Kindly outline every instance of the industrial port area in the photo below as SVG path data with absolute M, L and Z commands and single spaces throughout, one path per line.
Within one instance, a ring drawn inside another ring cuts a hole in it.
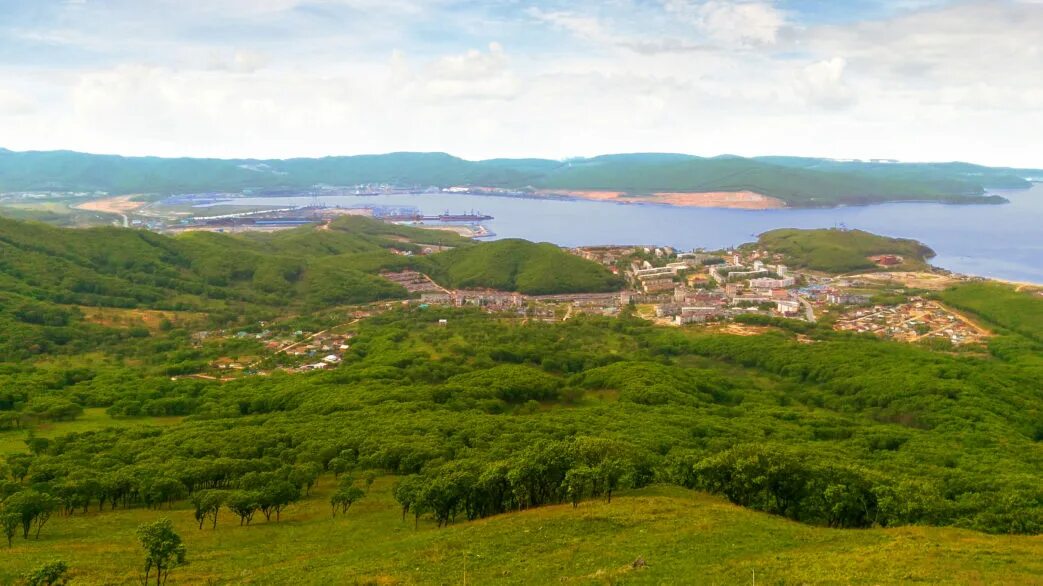
M 347 215 L 365 216 L 391 223 L 415 225 L 436 229 L 448 229 L 472 238 L 487 237 L 493 234 L 479 222 L 493 220 L 492 216 L 473 211 L 462 213 L 452 213 L 448 210 L 438 214 L 425 215 L 413 207 L 376 206 L 340 207 L 316 204 L 297 207 L 256 210 L 217 215 L 185 218 L 166 229 L 171 232 L 200 231 L 236 232 L 247 231 L 270 231 L 311 225 L 320 226 L 327 224 L 337 217 Z
M 0 205 L 33 213 L 60 214 L 62 224 L 78 227 L 109 224 L 132 228 L 144 228 L 163 233 L 178 233 L 194 231 L 230 232 L 273 231 L 311 225 L 321 226 L 342 215 L 365 216 L 391 223 L 406 224 L 451 231 L 470 238 L 487 238 L 495 235 L 484 223 L 495 218 L 476 210 L 423 210 L 411 205 L 392 205 L 381 203 L 376 196 L 419 195 L 434 193 L 458 193 L 449 189 L 393 186 L 382 184 L 368 184 L 346 187 L 320 186 L 307 190 L 245 190 L 241 192 L 218 192 L 186 193 L 162 196 L 147 194 L 109 196 L 104 193 L 37 192 L 0 194 Z

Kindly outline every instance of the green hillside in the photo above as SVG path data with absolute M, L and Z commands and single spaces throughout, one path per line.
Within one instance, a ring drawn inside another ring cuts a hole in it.
M 565 253 L 555 245 L 547 243 L 537 244 L 522 240 L 507 239 L 487 243 L 477 247 L 462 248 L 431 257 L 441 270 L 439 274 L 444 283 L 455 288 L 491 288 L 537 295 L 572 292 L 598 292 L 619 290 L 623 282 L 603 267 Z
M 908 270 L 921 269 L 934 254 L 929 248 L 913 240 L 890 238 L 858 230 L 816 229 L 811 230 L 795 229 L 777 229 L 760 235 L 758 245 L 784 255 L 787 263 L 793 266 L 835 273 L 844 273 L 876 269 L 877 265 L 868 257 L 879 255 L 897 255 L 903 258 L 905 262 L 893 268 L 897 270 Z
M 1040 301 L 1042 297 L 1038 287 L 1028 287 L 1026 291 L 1011 285 L 988 282 L 963 284 L 941 293 L 941 298 L 948 304 L 976 315 L 995 327 L 1020 334 L 1038 342 L 1043 342 L 1043 305 Z
M 1038 171 L 1027 169 L 997 168 L 958 162 L 942 163 L 901 163 L 894 161 L 840 161 L 827 159 L 792 157 L 756 157 L 755 160 L 777 165 L 809 170 L 815 170 L 839 172 L 853 172 L 874 177 L 888 177 L 905 180 L 934 182 L 941 189 L 957 189 L 951 182 L 962 178 L 968 180 L 974 178 L 986 188 L 995 189 L 1016 189 L 1026 187 L 1025 178 L 1036 176 Z
M 917 169 L 896 168 L 894 172 L 863 172 L 862 168 L 801 168 L 736 157 L 720 157 L 711 159 L 671 156 L 650 157 L 617 155 L 577 161 L 557 170 L 541 181 L 540 185 L 547 188 L 617 190 L 638 194 L 666 191 L 688 191 L 699 192 L 748 190 L 776 197 L 794 206 L 815 206 L 845 204 L 860 204 L 893 200 L 978 201 L 973 197 L 982 194 L 984 185 L 971 177 L 954 172 L 947 175 L 924 173 Z
M 182 506 L 170 511 L 131 509 L 62 519 L 44 542 L 17 543 L 0 569 L 0 584 L 53 558 L 69 560 L 74 585 L 134 583 L 140 571 L 134 563 L 142 555 L 132 531 L 138 524 L 169 516 L 186 542 L 188 565 L 172 570 L 170 584 L 202 583 L 315 584 L 347 583 L 400 584 L 461 583 L 489 584 L 606 583 L 647 584 L 688 583 L 696 576 L 710 584 L 750 583 L 755 573 L 758 583 L 796 583 L 895 584 L 913 581 L 935 584 L 1030 584 L 1043 572 L 1043 544 L 1038 537 L 987 536 L 968 531 L 919 527 L 881 530 L 837 530 L 809 527 L 738 508 L 712 496 L 658 486 L 614 498 L 612 503 L 597 501 L 535 509 L 439 529 L 424 521 L 415 531 L 411 520 L 402 521 L 391 493 L 394 479 L 382 477 L 348 514 L 332 519 L 326 502 L 336 483 L 327 478 L 278 523 L 260 520 L 243 527 L 227 518 L 214 530 L 199 530 Z M 633 567 L 640 557 L 646 566 Z
M 36 456 L 22 469 L 33 486 L 109 473 L 136 477 L 119 492 L 127 506 L 143 502 L 148 478 L 173 478 L 187 490 L 235 489 L 249 471 L 262 474 L 250 482 L 287 475 L 316 463 L 320 470 L 372 470 L 404 476 L 448 492 L 421 492 L 415 513 L 439 519 L 472 519 L 661 481 L 721 493 L 735 503 L 815 525 L 850 527 L 920 523 L 959 526 L 997 532 L 1035 533 L 1043 529 L 1041 401 L 1035 383 L 1043 373 L 1040 353 L 955 354 L 817 329 L 806 332 L 816 343 L 802 344 L 785 332 L 743 337 L 660 328 L 636 319 L 575 319 L 560 324 L 522 324 L 484 313 L 428 309 L 388 313 L 359 323 L 343 366 L 327 373 L 246 377 L 224 384 L 199 380 L 168 381 L 168 375 L 212 354 L 185 344 L 187 332 L 151 336 L 99 351 L 89 362 L 72 357 L 11 365 L 2 375 L 9 411 L 44 414 L 61 406 L 105 407 L 115 419 L 132 414 L 187 415 L 180 424 L 147 431 L 119 427 L 31 445 Z M 97 502 L 99 484 L 54 485 L 54 489 Z M 1009 346 L 1016 338 L 995 341 L 997 350 Z M 250 354 L 250 343 L 243 342 L 237 353 Z
M 64 151 L 44 152 L 16 152 L 0 150 L 0 192 L 35 190 L 64 191 L 102 191 L 114 194 L 290 189 L 307 191 L 317 184 L 347 185 L 381 183 L 418 187 L 464 185 L 504 187 L 509 189 L 614 190 L 640 195 L 661 191 L 755 191 L 781 199 L 793 206 L 821 206 L 915 200 L 975 203 L 999 203 L 1002 199 L 983 196 L 985 189 L 1029 187 L 1024 176 L 1043 175 L 1043 171 L 990 168 L 960 163 L 941 164 L 849 162 L 787 157 L 764 157 L 752 159 L 729 157 L 704 158 L 677 154 L 626 154 L 560 161 L 537 159 L 498 159 L 471 162 L 443 153 L 398 153 L 312 159 L 263 160 L 173 159 L 95 155 Z
M 61 346 L 84 349 L 99 341 L 83 321 L 80 306 L 206 312 L 217 323 L 246 318 L 265 319 L 291 311 L 310 311 L 333 306 L 407 297 L 405 289 L 379 276 L 381 270 L 420 269 L 451 286 L 494 287 L 512 291 L 547 293 L 608 290 L 619 285 L 609 272 L 597 264 L 576 257 L 556 247 L 517 241 L 478 244 L 448 232 L 391 225 L 360 217 L 342 217 L 324 231 L 310 227 L 280 232 L 239 235 L 199 232 L 170 237 L 146 231 L 107 227 L 78 230 L 0 219 L 0 343 L 0 350 L 38 352 Z M 426 244 L 455 247 L 452 251 L 426 256 L 404 256 L 395 252 L 420 252 Z

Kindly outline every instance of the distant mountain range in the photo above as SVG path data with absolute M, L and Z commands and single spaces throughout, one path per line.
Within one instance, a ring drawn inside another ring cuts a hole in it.
M 886 161 L 849 161 L 796 157 L 700 157 L 678 154 L 645 153 L 608 155 L 563 161 L 542 159 L 499 159 L 469 161 L 443 153 L 411 153 L 275 160 L 132 157 L 88 154 L 68 151 L 16 152 L 0 148 L 0 191 L 102 191 L 114 194 L 147 193 L 165 194 L 208 191 L 306 189 L 319 184 L 347 186 L 371 182 L 420 187 L 479 186 L 525 191 L 618 191 L 637 196 L 659 192 L 723 192 L 752 191 L 783 200 L 787 205 L 804 207 L 920 200 L 965 203 L 1003 202 L 1002 198 L 986 196 L 986 190 L 1029 187 L 1029 178 L 1043 177 L 1043 170 L 987 167 L 965 163 L 901 163 Z

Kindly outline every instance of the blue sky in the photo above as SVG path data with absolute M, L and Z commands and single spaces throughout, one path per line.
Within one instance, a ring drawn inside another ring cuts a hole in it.
M 0 146 L 19 150 L 60 148 L 127 154 L 282 157 L 415 150 L 445 151 L 471 158 L 510 156 L 565 157 L 629 151 L 674 151 L 698 154 L 779 154 L 917 160 L 967 160 L 991 164 L 1043 166 L 1043 3 L 1039 0 L 844 0 L 605 0 L 601 1 L 439 0 L 0 0 Z

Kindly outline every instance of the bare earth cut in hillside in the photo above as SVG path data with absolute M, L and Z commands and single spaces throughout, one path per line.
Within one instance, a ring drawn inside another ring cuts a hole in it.
M 725 192 L 659 192 L 648 195 L 635 196 L 616 191 L 544 191 L 540 194 L 556 194 L 590 200 L 626 203 L 647 203 L 691 207 L 746 209 L 758 210 L 783 208 L 786 204 L 782 200 L 751 191 Z
M 145 205 L 144 202 L 132 200 L 136 195 L 124 195 L 89 201 L 75 206 L 77 209 L 121 215 L 135 211 Z

